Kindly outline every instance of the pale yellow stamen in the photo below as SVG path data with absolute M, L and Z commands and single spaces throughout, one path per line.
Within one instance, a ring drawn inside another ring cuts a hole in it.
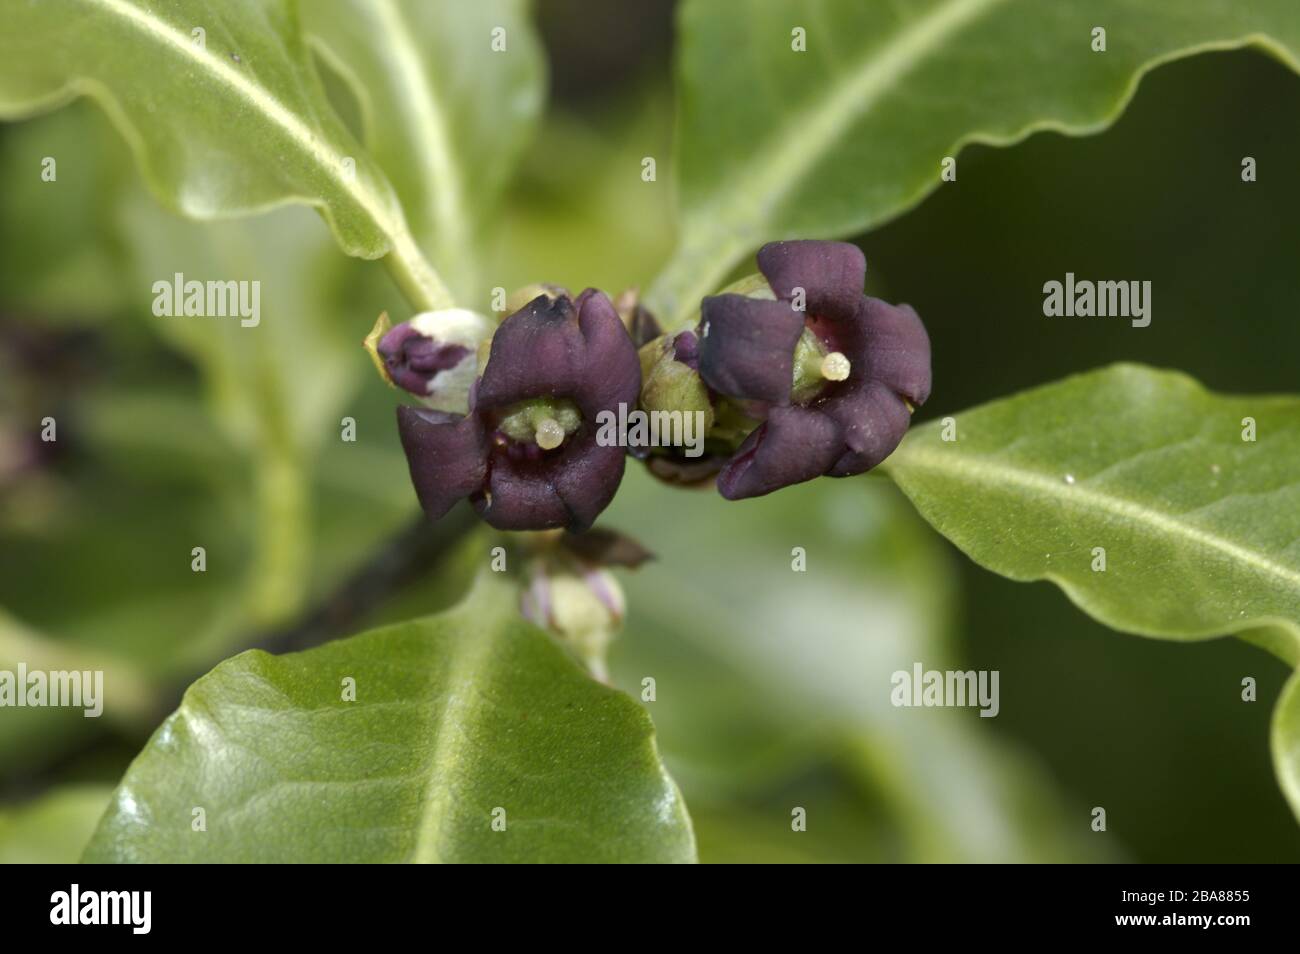
M 567 434 L 561 424 L 553 418 L 545 417 L 537 424 L 535 430 L 535 443 L 544 450 L 550 450 L 559 447 Z
M 849 359 L 841 352 L 831 352 L 822 359 L 820 366 L 820 374 L 826 379 L 832 381 L 843 381 L 849 377 L 851 366 Z

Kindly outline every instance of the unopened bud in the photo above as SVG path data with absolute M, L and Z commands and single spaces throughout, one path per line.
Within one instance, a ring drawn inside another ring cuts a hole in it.
M 470 310 L 455 308 L 418 314 L 408 321 L 391 328 L 387 327 L 387 315 L 382 315 L 366 341 L 366 346 L 384 376 L 390 383 L 415 395 L 429 408 L 450 413 L 466 413 L 468 409 L 468 394 L 477 372 L 476 352 L 481 343 L 490 339 L 494 325 L 486 318 Z
M 580 561 L 549 556 L 535 560 L 530 569 L 529 584 L 521 595 L 520 608 L 524 617 L 561 639 L 584 661 L 595 678 L 608 682 L 606 659 L 608 647 L 621 628 L 625 610 L 625 600 L 621 587 L 613 575 L 606 570 L 586 565 Z
M 643 346 L 638 353 L 642 371 L 641 407 L 647 411 L 680 412 L 684 415 L 703 412 L 703 432 L 712 428 L 714 421 L 714 409 L 706 386 L 697 371 L 696 337 L 693 331 L 682 331 L 675 335 L 663 335 Z

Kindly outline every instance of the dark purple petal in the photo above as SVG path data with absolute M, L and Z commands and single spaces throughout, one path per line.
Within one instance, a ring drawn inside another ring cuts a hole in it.
M 921 319 L 910 305 L 895 306 L 874 298 L 863 298 L 859 319 L 865 338 L 865 365 L 862 376 L 872 381 L 880 382 L 918 406 L 927 401 L 931 388 L 931 354 L 929 338 Z
M 878 465 L 899 445 L 909 426 L 911 415 L 906 402 L 919 406 L 929 396 L 931 376 L 929 339 L 920 318 L 910 306 L 895 306 L 878 299 L 862 297 L 854 322 L 823 322 L 814 329 L 825 333 L 831 344 L 844 352 L 852 362 L 851 376 L 816 407 L 839 423 L 844 441 L 843 453 L 829 470 L 828 475 L 840 477 L 862 473 Z
M 792 310 L 788 302 L 753 299 L 733 294 L 703 298 L 699 338 L 699 373 L 711 389 L 728 397 L 754 399 L 775 404 L 789 404 L 793 378 L 793 352 L 804 326 L 804 316 Z
M 625 465 L 624 449 L 617 446 L 601 447 L 596 441 L 596 428 L 584 422 L 582 428 L 568 439 L 562 447 L 535 460 L 512 458 L 502 447 L 493 450 L 487 492 L 473 498 L 474 506 L 484 520 L 499 530 L 533 530 L 565 528 L 577 533 L 587 529 L 613 498 L 621 481 Z
M 585 346 L 572 301 L 564 296 L 553 298 L 541 295 L 504 320 L 493 335 L 488 362 L 478 383 L 475 400 L 478 408 L 500 408 L 529 398 L 569 396 L 581 387 L 585 373 L 584 360 Z
M 758 252 L 757 261 L 759 269 L 778 298 L 789 300 L 797 286 L 805 290 L 806 310 L 809 315 L 836 319 L 850 319 L 854 315 L 863 292 L 866 264 L 861 249 L 850 243 L 806 240 L 768 243 Z
M 806 481 L 825 474 L 842 452 L 844 446 L 839 426 L 834 419 L 817 411 L 801 407 L 779 407 L 773 409 L 766 420 L 748 436 L 718 476 L 717 487 L 723 498 L 734 500 L 763 495 L 789 485 Z
M 391 328 L 379 342 L 377 349 L 391 380 L 404 390 L 422 397 L 430 394 L 430 382 L 437 373 L 454 368 L 472 354 L 470 349 L 459 344 L 440 342 L 419 332 L 408 321 Z
M 549 480 L 514 461 L 506 461 L 495 455 L 486 492 L 472 497 L 472 502 L 480 517 L 495 528 L 503 530 L 537 530 L 566 527 L 571 517 Z
M 685 330 L 678 333 L 673 340 L 674 359 L 698 372 L 699 360 L 699 343 L 696 334 L 690 330 Z
M 504 443 L 492 448 L 487 490 L 473 500 L 482 518 L 498 529 L 531 530 L 566 527 L 577 532 L 586 529 L 612 500 L 625 468 L 625 450 L 619 446 L 602 447 L 596 443 L 597 418 L 603 410 L 617 413 L 619 403 L 634 409 L 640 388 L 640 365 L 633 342 L 608 297 L 590 288 L 576 299 L 540 297 L 504 321 L 494 336 L 489 359 L 473 397 L 476 413 L 486 414 L 524 400 L 543 397 L 572 399 L 582 414 L 582 425 L 557 449 L 528 455 Z
M 498 409 L 530 398 L 561 397 L 574 400 L 586 419 L 593 420 L 601 410 L 616 410 L 619 402 L 633 406 L 640 387 L 640 368 L 634 345 L 607 296 L 590 288 L 575 303 L 562 296 L 551 300 L 542 295 L 503 321 L 493 337 L 489 358 L 475 393 L 476 409 Z
M 844 477 L 862 473 L 876 466 L 894 451 L 908 430 L 911 414 L 903 398 L 882 382 L 866 381 L 859 386 L 840 393 L 824 402 L 818 409 L 826 416 L 839 424 L 843 451 L 826 472 L 829 476 Z
M 569 395 L 579 407 L 588 421 L 593 421 L 601 410 L 617 411 L 619 403 L 626 404 L 630 410 L 634 409 L 641 386 L 640 364 L 636 348 L 610 300 L 603 292 L 590 288 L 579 295 L 576 304 L 580 329 L 584 340 L 585 375 L 581 388 Z
M 458 501 L 481 490 L 487 475 L 487 457 L 486 438 L 478 419 L 402 405 L 397 408 L 399 433 L 419 502 L 431 520 L 438 520 Z
M 614 498 L 623 476 L 626 462 L 625 449 L 619 446 L 600 446 L 596 441 L 594 428 L 584 424 L 584 433 L 580 433 L 569 450 L 569 456 L 555 480 L 556 490 L 573 517 L 567 526 L 571 531 L 580 532 L 587 529 Z

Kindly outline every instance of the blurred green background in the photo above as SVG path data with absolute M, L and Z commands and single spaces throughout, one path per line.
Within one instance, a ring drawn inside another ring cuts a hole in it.
M 156 723 L 174 685 L 304 612 L 416 513 L 393 423 L 394 394 L 377 379 L 358 343 L 380 310 L 408 314 L 380 265 L 344 259 L 312 212 L 293 208 L 250 221 L 202 225 L 176 220 L 145 194 L 116 133 L 85 103 L 0 132 L 0 665 L 100 666 L 133 696 L 96 723 L 75 712 L 0 709 L 0 861 L 71 858 L 111 786 Z M 616 683 L 638 696 L 642 677 L 654 676 L 660 746 L 693 814 L 703 860 L 978 860 L 1297 861 L 1300 833 L 1275 784 L 1267 748 L 1269 714 L 1286 673 L 1278 660 L 1232 639 L 1183 646 L 1118 635 L 1090 621 L 1049 584 L 1016 585 L 978 569 L 927 528 L 883 478 L 825 481 L 740 505 L 662 486 L 633 467 L 605 522 L 636 534 L 661 560 L 625 579 L 631 612 L 612 661 Z M 1011 149 L 969 148 L 960 155 L 959 176 L 910 213 L 863 238 L 870 292 L 917 307 L 933 338 L 935 392 L 920 416 L 928 419 L 1116 359 L 1184 369 L 1217 391 L 1294 391 L 1300 382 L 1297 256 L 1299 126 L 1277 118 L 1300 115 L 1300 79 L 1260 54 L 1208 54 L 1155 70 L 1112 130 L 1083 140 L 1042 133 Z M 543 281 L 615 291 L 647 283 L 670 248 L 671 5 L 540 4 L 552 71 L 550 109 L 508 201 L 484 289 Z M 150 283 L 175 271 L 262 278 L 262 325 L 254 331 L 153 317 Z M 888 705 L 889 674 L 914 662 L 1001 671 L 1001 715 L 981 720 L 973 710 L 897 710 Z M 1152 325 L 1043 318 L 1042 284 L 1065 274 L 1152 281 Z M 455 598 L 463 561 L 451 561 L 368 615 L 361 625 L 433 610 Z M 59 420 L 56 446 L 35 441 L 43 416 Z M 40 158 L 58 156 L 58 183 L 40 182 Z M 659 183 L 640 181 L 641 157 L 658 157 Z M 193 545 L 207 547 L 208 573 L 189 572 Z M 808 832 L 790 833 L 791 807 L 808 809 Z M 807 549 L 808 573 L 790 573 L 790 550 Z M 1258 679 L 1258 702 L 1240 701 L 1242 677 Z M 357 443 L 338 439 L 343 415 L 357 420 Z M 1257 158 L 1258 182 L 1240 182 L 1244 155 Z M 1107 809 L 1108 832 L 1089 830 L 1093 806 Z

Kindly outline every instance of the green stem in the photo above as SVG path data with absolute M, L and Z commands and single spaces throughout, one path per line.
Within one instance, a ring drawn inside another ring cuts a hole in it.
M 290 444 L 275 444 L 272 440 L 263 452 L 262 461 L 256 472 L 257 522 L 255 557 L 249 575 L 250 610 L 252 619 L 263 626 L 278 623 L 299 609 L 305 594 L 305 586 L 309 570 L 310 515 L 305 490 L 307 484 L 306 465 L 299 451 Z
M 410 232 L 404 230 L 392 235 L 392 248 L 384 259 L 385 263 L 398 286 L 413 308 L 418 311 L 429 311 L 454 307 L 455 301 L 450 291 L 433 266 L 422 252 Z

